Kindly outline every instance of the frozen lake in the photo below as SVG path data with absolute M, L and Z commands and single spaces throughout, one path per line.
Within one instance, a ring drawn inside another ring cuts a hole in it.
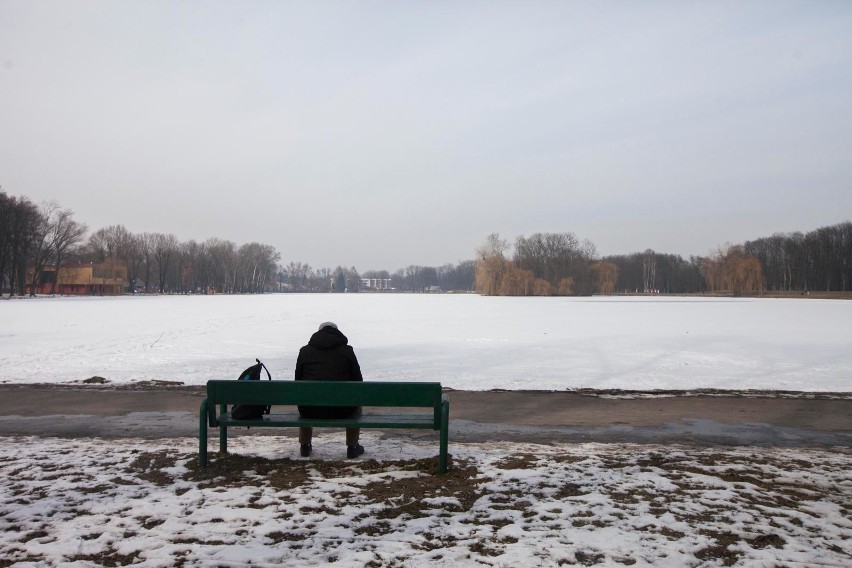
M 158 296 L 86 298 L 43 298 L 0 301 L 0 382 L 70 382 L 101 375 L 116 384 L 155 379 L 200 384 L 211 378 L 234 378 L 257 357 L 265 362 L 275 379 L 291 379 L 297 354 L 321 321 L 335 320 L 354 346 L 366 380 L 437 381 L 455 389 L 535 389 L 558 390 L 581 388 L 662 389 L 772 389 L 814 391 L 852 391 L 852 302 L 829 300 L 638 297 L 541 298 L 482 297 L 477 295 L 340 294 L 284 294 L 249 296 Z

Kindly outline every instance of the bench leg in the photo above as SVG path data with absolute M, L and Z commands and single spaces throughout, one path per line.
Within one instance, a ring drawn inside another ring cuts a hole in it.
M 221 454 L 227 454 L 227 427 L 220 425 L 219 430 L 219 450 Z M 227 405 L 221 405 L 221 413 L 224 414 L 227 412 Z
M 220 426 L 219 431 L 219 452 L 222 454 L 228 454 L 227 445 L 227 428 L 224 426 Z
M 201 405 L 199 419 L 199 460 L 201 468 L 206 468 L 208 464 L 207 447 L 207 437 L 208 433 L 207 428 L 207 419 L 208 403 L 206 398 Z
M 445 400 L 442 404 L 441 415 L 440 446 L 439 453 L 439 473 L 444 474 L 448 472 L 448 433 L 449 411 L 449 401 Z

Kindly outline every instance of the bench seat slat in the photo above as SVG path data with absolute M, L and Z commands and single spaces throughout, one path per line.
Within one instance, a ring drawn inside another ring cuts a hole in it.
M 233 419 L 229 414 L 219 415 L 219 423 L 231 427 L 247 426 L 256 427 L 328 427 L 343 428 L 347 427 L 370 428 L 403 428 L 426 429 L 438 429 L 439 425 L 435 424 L 432 414 L 365 414 L 355 417 L 333 419 L 301 418 L 298 413 L 273 413 L 256 420 Z

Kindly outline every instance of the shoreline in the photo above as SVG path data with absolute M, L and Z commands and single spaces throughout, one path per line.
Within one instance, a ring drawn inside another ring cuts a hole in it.
M 638 395 L 636 391 L 621 397 L 618 392 L 512 391 L 497 390 L 481 391 L 446 390 L 450 401 L 450 442 L 483 442 L 508 441 L 554 443 L 560 442 L 647 443 L 732 446 L 797 447 L 852 447 L 852 395 L 838 392 L 836 397 L 803 393 L 798 396 L 764 393 L 680 391 L 677 395 Z M 124 385 L 36 384 L 0 384 L 0 436 L 139 438 L 192 438 L 198 435 L 198 412 L 206 391 L 204 386 L 136 384 Z M 237 435 L 265 435 L 295 436 L 296 429 L 263 428 L 259 429 L 236 429 Z M 385 438 L 431 439 L 435 434 L 430 431 L 377 431 Z
M 567 394 L 595 398 L 618 399 L 651 399 L 693 397 L 702 397 L 772 399 L 839 400 L 852 400 L 852 391 L 807 391 L 756 389 L 653 389 L 649 390 L 577 388 L 558 390 L 536 389 L 509 389 L 497 388 L 480 390 L 457 389 L 444 386 L 443 393 L 505 393 L 528 394 Z M 195 393 L 204 393 L 207 387 L 203 384 L 187 384 L 179 381 L 159 380 L 138 381 L 126 383 L 96 382 L 86 380 L 58 383 L 40 382 L 26 383 L 22 382 L 0 381 L 0 390 L 22 388 L 55 389 L 103 391 L 183 391 Z
M 752 389 L 661 389 L 645 390 L 577 388 L 559 391 L 555 390 L 528 390 L 490 389 L 486 391 L 459 391 L 463 392 L 504 392 L 527 393 L 568 393 L 591 397 L 628 399 L 635 398 L 662 398 L 695 397 L 703 396 L 714 397 L 747 398 L 777 398 L 823 400 L 852 400 L 852 392 L 826 391 L 803 391 Z M 443 389 L 448 392 L 452 392 L 458 389 Z

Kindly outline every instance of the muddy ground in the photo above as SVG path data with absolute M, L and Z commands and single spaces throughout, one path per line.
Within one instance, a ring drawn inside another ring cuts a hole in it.
M 451 426 L 450 440 L 475 442 L 490 441 L 676 443 L 808 447 L 852 446 L 852 393 L 812 393 L 740 391 L 583 391 L 559 392 L 507 391 L 449 391 Z M 196 436 L 198 431 L 198 410 L 204 397 L 204 387 L 162 383 L 126 385 L 68 384 L 0 384 L 0 435 L 29 435 L 79 437 L 134 437 L 159 438 Z M 386 436 L 428 437 L 433 433 L 420 431 L 387 431 Z M 238 430 L 233 433 L 257 435 L 289 433 L 275 428 L 274 432 Z

